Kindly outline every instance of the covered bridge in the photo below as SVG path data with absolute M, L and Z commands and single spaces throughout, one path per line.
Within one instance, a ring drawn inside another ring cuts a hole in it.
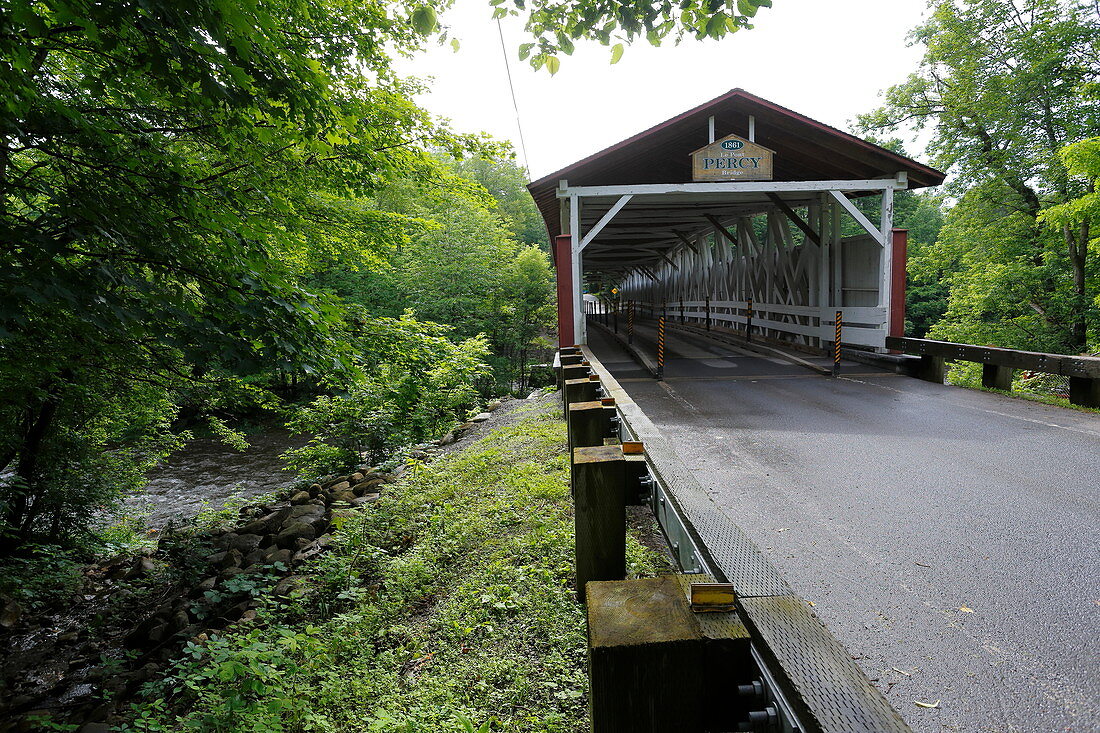
M 818 347 L 832 341 L 835 310 L 844 310 L 844 343 L 882 349 L 888 334 L 903 335 L 906 232 L 893 228 L 894 192 L 941 184 L 945 174 L 739 89 L 734 90 L 527 185 L 551 235 L 558 285 L 559 343 L 587 343 L 582 293 L 616 290 L 619 301 L 666 310 L 672 316 L 707 317 L 734 328 L 744 324 L 751 310 L 755 325 L 770 337 Z

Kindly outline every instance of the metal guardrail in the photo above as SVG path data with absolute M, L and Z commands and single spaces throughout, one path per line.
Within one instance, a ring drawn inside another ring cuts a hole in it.
M 639 440 L 645 445 L 645 464 L 648 471 L 647 498 L 684 573 L 702 573 L 733 586 L 739 615 L 750 635 L 752 656 L 759 673 L 756 679 L 767 703 L 757 723 L 748 722 L 740 729 L 791 733 L 816 731 L 834 733 L 901 733 L 910 729 L 831 634 L 793 591 L 750 538 L 714 503 L 691 469 L 685 466 L 670 443 L 587 347 L 579 347 L 588 368 L 599 382 L 599 395 L 613 399 L 622 437 Z

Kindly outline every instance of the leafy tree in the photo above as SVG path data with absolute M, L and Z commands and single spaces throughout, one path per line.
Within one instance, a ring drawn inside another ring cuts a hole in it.
M 595 40 L 606 46 L 611 45 L 611 62 L 616 63 L 624 53 L 624 45 L 643 37 L 651 44 L 657 46 L 669 39 L 678 44 L 687 38 L 716 40 L 742 29 L 752 28 L 752 20 L 761 7 L 772 7 L 772 0 L 682 0 L 678 2 L 642 3 L 625 0 L 563 2 L 557 0 L 496 0 L 490 0 L 496 18 L 524 13 L 526 22 L 525 28 L 534 41 L 520 45 L 520 59 L 528 59 L 534 69 L 545 68 L 553 75 L 560 67 L 560 54 L 571 55 L 576 38 Z
M 478 156 L 456 162 L 456 169 L 459 175 L 481 184 L 496 200 L 499 211 L 514 239 L 522 243 L 538 245 L 549 252 L 549 243 L 544 222 L 532 198 L 526 188 L 527 172 L 508 159 L 489 159 Z
M 407 314 L 398 319 L 382 318 L 369 320 L 362 335 L 367 378 L 355 381 L 346 394 L 320 397 L 298 411 L 289 425 L 314 436 L 306 446 L 287 452 L 291 465 L 307 478 L 348 468 L 364 460 L 379 462 L 394 448 L 431 438 L 463 419 L 478 400 L 477 383 L 488 375 L 488 346 L 481 335 L 456 343 L 449 338 L 450 326 L 417 320 Z
M 376 216 L 368 236 L 344 236 L 373 215 L 356 202 L 396 172 L 415 171 L 427 159 L 409 140 L 429 137 L 457 151 L 468 144 L 439 130 L 408 98 L 413 88 L 393 78 L 382 42 L 408 52 L 423 42 L 406 15 L 389 15 L 373 4 L 310 6 L 291 0 L 257 5 L 218 0 L 98 3 L 82 0 L 14 1 L 0 23 L 0 92 L 0 225 L 4 233 L 0 259 L 0 464 L 14 469 L 0 496 L 4 525 L 25 537 L 58 525 L 57 518 L 86 508 L 86 496 L 60 490 L 74 470 L 78 444 L 90 457 L 99 445 L 115 444 L 116 465 L 129 450 L 152 460 L 172 441 L 152 440 L 161 428 L 143 434 L 112 418 L 139 384 L 165 409 L 151 424 L 160 426 L 174 414 L 170 395 L 187 382 L 216 383 L 262 369 L 330 371 L 350 368 L 338 309 L 299 286 L 301 263 L 313 251 L 335 260 L 361 259 L 388 231 Z
M 1096 276 L 1085 255 L 1087 240 L 1079 229 L 1063 228 L 1059 242 L 1036 220 L 1044 207 L 1061 204 L 1085 192 L 1080 182 L 1071 179 L 1056 152 L 1066 144 L 1095 134 L 1100 127 L 1100 104 L 1081 98 L 1082 86 L 1094 79 L 1100 64 L 1099 8 L 1094 4 L 1069 0 L 949 0 L 937 3 L 928 22 L 914 31 L 912 38 L 928 47 L 919 69 L 906 82 L 887 91 L 885 107 L 860 119 L 865 129 L 892 129 L 906 123 L 933 128 L 931 151 L 940 167 L 950 167 L 956 175 L 955 190 L 970 186 L 948 219 L 949 235 L 936 245 L 938 260 L 952 271 L 952 305 L 939 334 L 1014 345 L 1075 350 L 1084 349 L 1095 314 L 1087 301 Z

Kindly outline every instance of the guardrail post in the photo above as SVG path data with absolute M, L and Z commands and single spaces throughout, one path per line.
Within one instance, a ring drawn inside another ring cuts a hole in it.
M 711 330 L 711 311 L 710 298 L 708 294 L 705 299 L 705 322 L 706 330 L 709 331 Z
M 605 438 L 611 434 L 612 417 L 616 414 L 613 398 L 598 401 L 576 402 L 569 404 L 569 426 L 570 444 L 572 448 L 582 447 L 603 446 Z
M 932 382 L 943 383 L 946 375 L 946 361 L 944 357 L 925 355 L 920 355 L 920 361 L 914 371 L 914 376 L 920 379 Z
M 685 323 L 686 321 L 684 306 L 684 302 L 683 299 L 680 299 L 679 304 L 680 316 L 680 320 L 681 324 Z
M 982 386 L 988 389 L 997 389 L 1005 391 L 1011 391 L 1014 370 L 1010 367 L 1000 366 L 993 364 L 982 364 Z
M 575 532 L 576 586 L 579 601 L 585 602 L 585 586 L 591 580 L 622 580 L 626 573 L 626 461 L 620 445 L 580 447 L 573 449 L 573 489 L 575 505 Z
M 1089 407 L 1100 408 L 1100 378 L 1076 377 L 1069 377 L 1070 389 L 1069 399 L 1072 404 Z
M 704 699 L 704 646 L 701 632 L 687 605 L 683 591 L 675 577 L 665 577 L 616 582 L 593 582 L 587 587 L 591 724 L 593 733 L 697 733 L 703 730 Z

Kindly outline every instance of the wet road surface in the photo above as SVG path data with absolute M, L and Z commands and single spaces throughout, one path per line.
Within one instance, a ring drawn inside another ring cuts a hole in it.
M 670 331 L 664 383 L 650 379 L 613 340 L 591 327 L 590 345 L 635 401 L 675 445 L 686 463 L 699 469 L 699 479 L 762 549 L 800 596 L 815 604 L 814 609 L 916 731 L 1099 731 L 1100 724 L 1100 415 L 911 379 L 859 364 L 845 363 L 840 380 L 818 376 L 801 367 L 696 336 Z M 653 333 L 640 327 L 635 344 L 652 350 Z

